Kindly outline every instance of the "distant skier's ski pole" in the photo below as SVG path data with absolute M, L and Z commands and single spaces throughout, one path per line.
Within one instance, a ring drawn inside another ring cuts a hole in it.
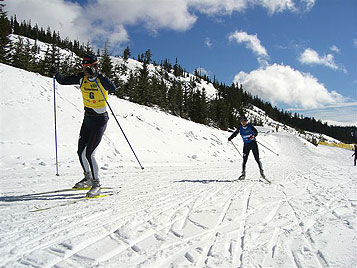
M 96 79 L 96 84 L 102 95 L 112 114 L 115 119 L 127 142 L 135 157 L 141 168 L 141 169 L 145 169 L 144 168 L 141 164 L 138 158 L 129 141 L 121 126 L 114 113 L 106 98 L 97 81 Z
M 273 151 L 258 141 L 256 142 L 258 143 L 270 151 L 278 156 L 279 156 L 279 154 Z
M 55 81 L 56 83 L 55 77 L 53 77 L 53 81 L 54 97 L 54 118 L 55 136 L 55 145 L 56 163 L 56 176 L 59 176 L 58 165 L 58 157 L 57 140 L 57 134 L 56 111 L 56 88 Z
M 236 150 L 242 158 L 243 158 L 242 154 L 240 152 L 233 142 L 231 141 L 230 141 Z

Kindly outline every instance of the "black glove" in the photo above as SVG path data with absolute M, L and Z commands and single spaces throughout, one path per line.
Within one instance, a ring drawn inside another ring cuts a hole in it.
M 229 136 L 228 141 L 231 141 L 233 139 L 230 137 Z
M 96 68 L 92 67 L 86 67 L 84 72 L 90 77 L 93 77 L 97 75 L 97 71 Z
M 55 66 L 51 66 L 49 70 L 49 74 L 52 76 L 56 76 L 54 75 L 57 74 L 57 70 Z

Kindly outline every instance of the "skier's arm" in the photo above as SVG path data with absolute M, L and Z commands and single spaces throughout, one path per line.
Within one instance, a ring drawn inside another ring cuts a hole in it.
M 112 93 L 116 91 L 116 88 L 113 82 L 107 77 L 105 75 L 99 74 L 98 77 L 99 78 L 101 83 L 106 90 L 111 93 Z
M 57 82 L 62 85 L 72 85 L 79 84 L 81 79 L 84 77 L 84 73 L 81 73 L 83 72 L 73 75 L 67 76 L 63 76 L 59 73 L 57 72 L 55 76 Z
M 228 139 L 228 141 L 230 141 L 234 138 L 239 134 L 239 127 Z
M 251 124 L 251 128 L 253 133 L 249 138 L 249 140 L 251 140 L 255 139 L 255 138 L 258 134 L 258 132 L 256 128 L 252 125 Z
M 258 132 L 257 129 L 252 125 L 251 125 L 254 137 L 255 135 L 255 138 L 258 134 Z

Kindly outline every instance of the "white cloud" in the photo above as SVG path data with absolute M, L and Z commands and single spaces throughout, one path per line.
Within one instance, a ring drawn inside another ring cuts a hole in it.
M 206 69 L 202 67 L 198 67 L 197 69 L 196 67 L 196 71 L 201 75 L 205 75 L 209 76 L 210 74 L 210 72 L 206 70 Z
M 82 11 L 82 7 L 78 4 L 61 0 L 57 0 L 53 1 L 49 0 L 17 0 L 15 1 L 7 1 L 5 8 L 9 16 L 17 15 L 17 20 L 20 21 L 26 20 L 27 21 L 31 20 L 32 25 L 38 24 L 39 28 L 43 27 L 46 31 L 48 26 L 50 26 L 52 31 L 54 30 L 59 31 L 62 37 L 68 37 L 72 39 L 82 38 L 79 30 L 81 27 L 77 24 L 77 20 Z M 88 38 L 83 38 L 83 42 L 88 41 Z
M 314 5 L 314 0 L 132 0 L 128 1 L 96 0 L 87 1 L 86 4 L 79 5 L 73 1 L 63 0 L 12 0 L 6 2 L 6 10 L 10 16 L 16 14 L 19 20 L 31 20 L 33 25 L 37 23 L 41 27 L 47 28 L 49 25 L 52 30 L 59 31 L 62 38 L 69 37 L 71 40 L 76 39 L 82 42 L 97 40 L 105 41 L 110 40 L 112 46 L 117 46 L 117 43 L 128 42 L 130 37 L 127 31 L 127 26 L 139 24 L 146 28 L 148 31 L 155 34 L 161 29 L 167 29 L 177 31 L 186 31 L 193 27 L 198 18 L 195 13 L 214 15 L 226 15 L 236 11 L 241 12 L 248 8 L 252 8 L 256 6 L 260 6 L 266 9 L 272 14 L 285 11 L 294 12 L 297 10 L 296 6 L 300 5 L 304 7 Z
M 115 47 L 118 43 L 128 42 L 129 38 L 126 28 L 128 25 L 141 24 L 148 30 L 153 33 L 164 28 L 177 31 L 185 31 L 191 28 L 195 23 L 197 18 L 194 14 L 189 12 L 187 2 L 185 1 L 141 0 L 122 1 L 102 0 L 89 1 L 89 5 L 83 6 L 69 1 L 59 0 L 15 0 L 6 3 L 6 10 L 10 16 L 16 14 L 19 20 L 31 20 L 33 25 L 37 23 L 41 27 L 51 26 L 51 30 L 59 31 L 63 38 L 67 37 L 85 42 L 89 40 L 103 42 L 107 40 Z
M 265 0 L 261 1 L 255 1 L 257 5 L 259 2 L 259 4 L 267 9 L 268 9 L 269 13 L 271 14 L 284 12 L 285 10 L 292 11 L 297 11 L 294 1 L 290 0 Z
M 313 65 L 322 65 L 330 68 L 334 70 L 340 70 L 346 73 L 347 72 L 344 66 L 340 66 L 340 68 L 335 62 L 334 57 L 332 54 L 328 54 L 323 56 L 321 56 L 314 50 L 310 48 L 308 48 L 300 55 L 298 59 L 302 64 Z
M 245 32 L 241 31 L 234 31 L 236 32 L 230 34 L 229 37 L 228 37 L 230 41 L 235 41 L 240 44 L 241 43 L 245 44 L 247 48 L 251 49 L 258 57 L 258 62 L 262 65 L 268 64 L 267 63 L 267 58 L 269 57 L 267 52 L 265 48 L 262 46 L 260 41 L 257 36 L 257 34 L 253 35 L 250 35 Z
M 334 45 L 330 47 L 330 50 L 334 52 L 339 53 L 341 52 L 339 48 L 335 45 Z
M 353 43 L 356 48 L 357 48 L 357 39 L 353 39 Z
M 210 48 L 212 47 L 212 43 L 210 39 L 211 38 L 206 38 L 205 41 L 205 45 Z
M 286 109 L 287 111 L 296 112 L 305 116 L 310 117 L 314 117 L 320 119 L 324 122 L 326 122 L 330 125 L 349 126 L 357 126 L 357 102 L 348 102 L 346 103 L 339 103 L 332 105 L 328 105 L 320 108 L 308 109 L 293 109 L 295 108 Z
M 345 98 L 335 91 L 329 92 L 322 83 L 321 83 L 309 73 L 303 73 L 288 66 L 274 64 L 253 71 L 249 73 L 241 72 L 236 75 L 234 79 L 234 82 L 243 84 L 243 88 L 249 92 L 273 103 L 284 103 L 294 107 L 312 108 L 321 107 L 325 105 L 344 102 Z
M 292 12 L 306 12 L 311 10 L 315 3 L 315 0 L 186 0 L 188 5 L 196 9 L 200 12 L 204 14 L 213 15 L 222 15 L 231 14 L 234 12 L 242 12 L 248 8 L 252 8 L 256 6 L 262 7 L 268 10 L 269 14 L 279 13 L 287 11 Z

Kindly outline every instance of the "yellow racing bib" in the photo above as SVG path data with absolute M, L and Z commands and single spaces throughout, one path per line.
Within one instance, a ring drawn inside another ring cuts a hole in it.
M 101 92 L 98 88 L 98 87 L 96 83 L 97 80 L 99 86 L 103 93 L 106 99 L 107 99 L 108 95 L 108 91 L 104 89 L 104 88 L 101 83 L 99 78 L 96 78 L 96 81 L 93 81 L 93 82 L 89 80 L 87 76 L 84 76 L 80 89 L 81 89 L 83 101 L 84 106 L 90 108 L 102 108 L 106 107 L 106 102 Z

